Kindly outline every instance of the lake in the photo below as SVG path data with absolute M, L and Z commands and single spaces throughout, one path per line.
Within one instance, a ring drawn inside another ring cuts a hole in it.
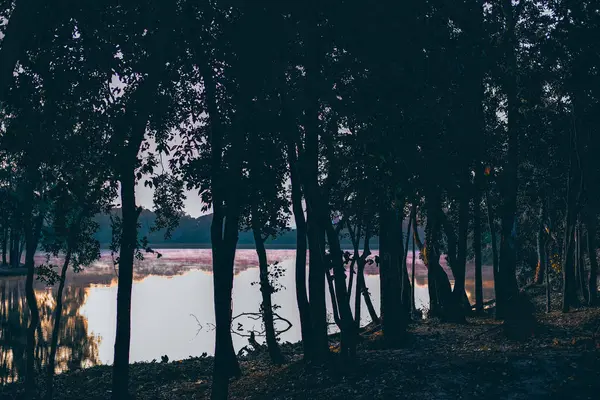
M 164 355 L 174 360 L 214 353 L 214 327 L 213 292 L 210 249 L 158 249 L 162 258 L 151 255 L 140 261 L 136 261 L 132 299 L 132 328 L 130 362 L 158 360 Z M 79 273 L 69 273 L 64 295 L 64 306 L 57 359 L 57 372 L 112 362 L 116 320 L 117 277 L 109 251 L 103 251 L 100 260 Z M 25 353 L 27 317 L 23 277 L 7 277 L 0 280 L 0 378 L 4 383 L 19 376 L 25 368 Z M 261 300 L 258 282 L 259 278 L 258 263 L 255 251 L 247 249 L 237 251 L 233 297 L 233 315 L 258 312 Z M 282 341 L 296 342 L 301 339 L 294 285 L 294 264 L 295 250 L 267 250 L 269 263 L 278 262 L 286 271 L 279 281 L 283 288 L 273 295 L 273 303 L 281 307 L 276 311 L 293 324 L 292 328 L 280 336 Z M 53 321 L 56 287 L 47 287 L 41 282 L 36 282 L 36 293 L 40 307 L 41 323 L 36 353 L 40 361 L 48 354 Z M 415 272 L 416 278 L 415 298 L 418 309 L 428 305 L 427 278 L 426 269 L 417 255 Z M 366 283 L 378 313 L 380 296 L 378 271 L 374 264 L 366 268 Z M 484 268 L 484 299 L 494 298 L 491 266 Z M 469 298 L 474 302 L 474 274 L 472 265 L 468 265 L 466 287 Z M 236 331 L 239 322 L 244 330 L 255 329 L 260 330 L 260 321 L 239 318 L 233 326 Z M 246 338 L 234 334 L 233 339 L 237 351 L 248 343 Z M 362 325 L 371 322 L 363 301 Z

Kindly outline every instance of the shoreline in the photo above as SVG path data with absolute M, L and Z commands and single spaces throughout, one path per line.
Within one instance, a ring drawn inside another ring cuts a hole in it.
M 301 343 L 280 345 L 288 363 L 281 366 L 271 366 L 266 349 L 239 358 L 243 376 L 230 382 L 230 399 L 352 399 L 425 398 L 448 399 L 459 398 L 567 398 L 582 399 L 595 398 L 600 388 L 600 308 L 581 308 L 564 315 L 558 309 L 560 295 L 553 296 L 554 311 L 549 314 L 543 313 L 544 287 L 533 287 L 526 289 L 536 309 L 537 327 L 535 334 L 525 341 L 510 341 L 503 335 L 501 323 L 488 316 L 468 317 L 468 323 L 463 325 L 430 320 L 414 322 L 409 326 L 406 344 L 401 349 L 384 349 L 381 332 L 362 332 L 357 359 L 351 363 L 341 360 L 336 353 L 337 338 L 330 335 L 331 361 L 325 366 L 307 365 L 302 359 Z M 165 363 L 156 362 L 135 363 L 130 365 L 130 390 L 139 399 L 173 398 L 182 399 L 209 399 L 212 376 L 213 356 L 204 356 Z M 104 365 L 64 373 L 56 376 L 56 399 L 110 398 L 112 367 Z M 14 383 L 0 389 L 0 398 L 20 398 L 24 390 L 23 383 Z M 38 375 L 40 391 L 43 386 L 43 376 Z

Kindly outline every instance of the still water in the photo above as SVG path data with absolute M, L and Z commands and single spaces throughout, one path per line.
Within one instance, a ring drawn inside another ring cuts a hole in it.
M 131 362 L 158 360 L 165 354 L 172 360 L 214 352 L 214 322 L 211 253 L 210 249 L 164 249 L 159 251 L 163 256 L 159 259 L 152 256 L 136 262 L 132 300 L 132 331 L 130 356 Z M 61 371 L 112 363 L 116 318 L 117 276 L 109 252 L 103 252 L 100 260 L 82 272 L 69 274 L 64 295 L 64 306 L 56 370 Z M 24 353 L 26 340 L 27 312 L 24 289 L 24 278 L 11 277 L 0 280 L 0 379 L 4 383 L 20 375 L 25 367 Z M 233 302 L 234 314 L 258 312 L 261 299 L 258 283 L 259 275 L 255 250 L 239 250 L 236 257 Z M 300 340 L 299 316 L 297 311 L 294 287 L 294 250 L 268 250 L 269 263 L 279 262 L 286 273 L 279 279 L 282 289 L 273 295 L 273 303 L 281 307 L 276 311 L 293 324 L 292 328 L 281 335 L 281 340 L 292 342 Z M 39 281 L 35 290 L 40 307 L 41 321 L 38 337 L 37 360 L 44 360 L 48 352 L 53 321 L 56 287 L 47 287 Z M 427 307 L 428 299 L 426 270 L 417 254 L 416 265 L 416 304 L 418 308 Z M 378 312 L 380 297 L 378 271 L 374 265 L 366 268 L 366 283 Z M 493 298 L 493 285 L 490 267 L 484 267 L 484 298 Z M 233 326 L 236 331 L 239 322 L 244 330 L 260 330 L 260 321 L 239 318 Z M 466 287 L 469 296 L 473 302 L 474 277 L 472 266 L 468 266 Z M 234 344 L 237 350 L 247 344 L 246 338 L 234 334 Z M 363 301 L 362 325 L 371 321 Z

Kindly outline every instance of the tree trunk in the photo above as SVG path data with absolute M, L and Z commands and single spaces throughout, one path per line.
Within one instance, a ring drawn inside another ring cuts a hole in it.
M 588 304 L 591 306 L 597 306 L 597 286 L 598 264 L 597 257 L 596 234 L 596 215 L 590 213 L 587 218 L 587 240 L 588 254 L 590 261 L 590 270 L 588 282 L 588 298 L 589 296 Z
M 488 222 L 488 227 L 490 232 L 490 236 L 492 251 L 492 259 L 493 275 L 495 295 L 497 300 L 498 294 L 499 281 L 498 272 L 498 268 L 499 264 L 498 255 L 496 233 L 495 220 L 493 212 L 493 208 L 491 204 L 489 195 L 489 191 L 486 189 L 485 193 Z
M 227 399 L 229 379 L 233 377 L 239 377 L 241 373 L 234 349 L 231 331 L 232 309 L 232 294 L 234 274 L 234 265 L 238 234 L 240 205 L 235 189 L 240 182 L 242 163 L 242 155 L 244 148 L 243 126 L 236 126 L 235 130 L 236 134 L 232 142 L 229 174 L 225 175 L 221 165 L 222 157 L 224 132 L 222 128 L 218 113 L 214 83 L 210 72 L 205 76 L 212 133 L 211 138 L 212 173 L 211 182 L 211 187 L 213 195 L 213 219 L 211 225 L 211 241 L 213 261 L 214 300 L 215 312 L 215 356 L 211 400 Z M 238 124 L 244 120 L 238 120 Z
M 253 223 L 253 231 L 259 263 L 260 279 L 260 289 L 262 297 L 262 311 L 263 321 L 265 328 L 266 341 L 269 355 L 273 363 L 277 365 L 282 364 L 284 360 L 278 344 L 274 326 L 274 320 L 272 302 L 271 296 L 273 289 L 269 281 L 269 275 L 267 257 L 263 239 L 260 233 L 260 229 L 254 221 Z
M 324 245 L 325 247 L 324 233 L 320 228 L 314 211 L 310 207 L 307 211 L 307 225 L 309 253 L 309 287 L 310 311 L 312 326 L 312 336 L 314 348 L 311 352 L 314 356 L 314 360 L 324 361 L 329 352 L 327 332 L 326 299 L 325 295 L 326 273 L 324 261 Z
M 336 294 L 334 286 L 334 277 L 327 267 L 325 272 L 326 280 L 330 297 L 334 322 L 341 331 L 343 329 L 339 312 L 339 309 L 337 301 Z
M 470 310 L 470 303 L 466 294 L 465 284 L 466 274 L 467 248 L 467 242 L 469 219 L 469 204 L 470 200 L 467 194 L 462 193 L 459 203 L 459 215 L 458 238 L 458 247 L 457 266 L 453 272 L 455 281 L 453 290 L 453 294 L 455 303 L 455 318 L 457 322 L 466 322 L 465 317 L 465 313 Z M 463 188 L 462 191 L 467 190 Z
M 120 176 L 121 187 L 122 217 L 118 274 L 116 332 L 114 350 L 114 357 L 112 387 L 112 399 L 124 399 L 129 398 L 128 388 L 129 376 L 129 361 L 131 326 L 131 295 L 132 291 L 134 255 L 137 245 L 137 224 L 139 211 L 135 203 L 135 168 L 132 163 L 128 168 L 124 166 Z
M 411 281 L 411 319 L 416 314 L 415 291 L 415 273 L 416 259 L 415 242 L 414 235 L 413 233 L 412 250 L 412 263 L 411 274 L 412 274 Z M 416 223 L 416 218 L 415 220 L 415 225 Z
M 426 263 L 428 270 L 428 287 L 430 299 L 430 308 L 429 313 L 431 317 L 436 317 L 447 318 L 447 308 L 451 306 L 453 299 L 451 287 L 447 274 L 440 265 L 439 260 L 440 255 L 439 248 L 441 225 L 440 217 L 442 213 L 439 194 L 432 192 L 427 199 L 427 225 L 426 229 L 425 254 Z
M 517 12 L 513 8 L 511 0 L 503 0 L 502 4 L 505 20 L 505 30 L 504 51 L 507 66 L 505 84 L 505 90 L 507 98 L 508 142 L 507 156 L 503 181 L 503 196 L 501 220 L 501 235 L 498 285 L 497 290 L 497 317 L 504 318 L 512 318 L 517 312 L 520 307 L 517 303 L 519 291 L 516 275 L 516 239 L 518 178 L 519 126 L 519 108 L 516 52 L 518 44 L 516 36 L 516 22 L 518 18 Z
M 60 330 L 60 323 L 62 314 L 63 302 L 63 292 L 65 284 L 67 272 L 71 257 L 71 246 L 69 246 L 62 267 L 58 291 L 56 296 L 57 300 L 55 312 L 54 326 L 52 332 L 50 354 L 47 361 L 46 387 L 45 400 L 52 400 L 53 396 L 53 382 L 55 371 L 55 360 L 58 343 L 58 339 Z
M 24 237 L 23 239 L 20 243 L 18 249 L 17 266 L 20 266 L 20 262 L 23 256 L 23 253 L 25 249 L 26 245 L 26 240 Z
M 565 219 L 565 233 L 563 245 L 563 297 L 562 312 L 568 312 L 570 308 L 578 303 L 577 298 L 577 283 L 575 279 L 576 235 L 577 207 L 581 193 L 582 178 L 580 169 L 577 164 L 576 159 L 577 150 L 576 147 L 576 132 L 571 132 L 570 141 L 570 163 L 567 184 L 567 207 Z
M 353 358 L 356 353 L 356 344 L 357 334 L 348 298 L 346 283 L 346 276 L 343 261 L 343 253 L 339 241 L 339 236 L 332 224 L 328 214 L 322 213 L 321 218 L 322 222 L 325 226 L 330 250 L 331 261 L 334 277 L 335 290 L 341 325 L 341 344 L 343 356 Z
M 540 216 L 540 222 L 538 227 L 537 236 L 537 243 L 538 261 L 535 272 L 534 283 L 538 285 L 542 284 L 544 281 L 546 270 L 547 263 L 546 260 L 546 248 L 544 227 L 545 215 L 545 201 L 543 198 L 541 201 Z
M 15 244 L 14 223 L 12 228 L 11 226 L 9 240 L 9 263 L 10 267 L 15 267 L 15 262 L 16 254 L 14 248 L 15 250 Z
M 367 225 L 365 233 L 364 246 L 362 255 L 359 255 L 360 237 L 361 230 L 359 225 L 356 236 L 354 234 L 349 223 L 348 226 L 354 248 L 354 259 L 357 263 L 355 302 L 354 307 L 355 311 L 354 315 L 355 325 L 357 332 L 360 328 L 361 320 L 361 295 L 365 297 L 365 301 L 371 315 L 373 322 L 379 323 L 379 320 L 372 305 L 368 291 L 366 288 L 364 277 L 364 269 L 367 257 L 370 255 L 370 246 L 369 248 L 370 234 L 369 225 Z
M 406 237 L 405 243 L 403 248 L 404 254 L 402 260 L 401 266 L 402 270 L 402 300 L 405 307 L 408 315 L 410 316 L 414 306 L 411 293 L 413 292 L 411 282 L 409 278 L 408 269 L 408 261 L 410 232 L 411 232 L 413 218 L 412 213 L 414 211 L 414 207 L 411 207 L 411 215 L 409 215 L 409 219 L 407 228 Z M 402 225 L 401 228 L 402 232 Z
M 585 277 L 584 251 L 582 229 L 581 222 L 578 222 L 577 227 L 577 266 L 579 289 L 583 296 L 584 300 L 584 304 L 588 304 L 589 300 L 588 285 L 586 284 Z
M 312 357 L 313 342 L 312 341 L 312 327 L 310 311 L 310 306 L 306 286 L 306 269 L 307 229 L 306 222 L 302 205 L 302 192 L 297 169 L 296 146 L 290 140 L 287 147 L 289 168 L 290 169 L 291 193 L 293 212 L 296 225 L 296 233 L 297 237 L 296 244 L 295 281 L 296 297 L 299 311 L 303 348 L 305 357 L 310 360 Z
M 361 291 L 371 319 L 375 325 L 379 325 L 381 323 L 380 319 L 377 315 L 375 308 L 370 297 L 370 294 L 366 285 L 364 277 L 364 266 L 363 264 L 362 272 L 358 277 L 359 281 L 360 279 Z
M 2 234 L 2 264 L 3 266 L 7 265 L 7 253 L 8 237 L 7 239 L 8 233 L 8 229 L 7 227 L 3 227 Z
M 475 266 L 475 311 L 479 314 L 483 313 L 484 308 L 483 305 L 484 300 L 483 297 L 482 261 L 481 242 L 481 195 L 478 186 L 475 191 L 473 202 L 474 211 L 473 216 L 473 247 Z M 480 175 L 479 170 L 476 174 Z
M 30 319 L 27 331 L 26 366 L 25 387 L 26 385 L 26 396 L 29 400 L 35 397 L 36 390 L 34 362 L 35 346 L 35 335 L 39 321 L 39 311 L 33 286 L 35 265 L 34 262 L 34 255 L 37 247 L 37 243 L 32 226 L 26 226 L 26 235 L 27 249 L 25 263 L 27 271 L 25 290 L 26 298 L 30 314 Z
M 548 257 L 548 248 L 549 247 L 545 246 L 543 251 L 544 251 L 546 256 L 545 257 L 546 266 L 545 267 L 546 271 L 545 275 L 546 295 L 546 313 L 550 313 L 551 309 L 551 292 L 549 276 L 548 262 L 549 258 Z
M 399 218 L 395 209 L 382 203 L 379 214 L 380 232 L 379 238 L 380 242 L 380 267 L 381 315 L 384 338 L 388 346 L 393 347 L 399 347 L 404 339 L 407 322 L 407 316 L 403 309 L 401 290 L 402 280 L 400 264 L 402 259 L 402 253 L 398 251 L 398 231 L 401 223 Z M 400 235 L 400 246 L 402 243 L 402 238 Z

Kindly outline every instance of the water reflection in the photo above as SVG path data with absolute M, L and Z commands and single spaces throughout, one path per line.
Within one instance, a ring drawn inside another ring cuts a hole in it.
M 26 332 L 29 321 L 29 315 L 25 299 L 25 284 L 23 279 L 15 278 L 0 280 L 0 379 L 3 383 L 12 381 L 22 375 L 25 370 L 25 356 Z M 61 372 L 67 370 L 87 367 L 99 364 L 98 353 L 100 338 L 88 332 L 88 319 L 80 311 L 87 298 L 87 289 L 83 287 L 70 286 L 65 288 L 63 304 L 63 315 L 61 321 L 56 360 L 56 371 Z M 40 371 L 46 363 L 50 349 L 50 341 L 52 329 L 54 322 L 55 294 L 52 290 L 38 289 L 36 293 L 40 310 L 40 323 L 37 333 L 37 346 L 35 350 L 37 367 Z
M 214 348 L 214 333 L 211 329 L 214 323 L 211 253 L 208 249 L 159 250 L 164 255 L 160 259 L 149 257 L 135 265 L 135 278 L 132 295 L 132 329 L 130 358 L 132 362 L 157 359 L 166 354 L 171 359 L 184 359 L 190 356 L 198 356 L 205 352 L 211 354 Z M 64 295 L 64 304 L 56 366 L 58 372 L 96 365 L 112 363 L 116 316 L 117 279 L 109 253 L 105 252 L 100 260 L 80 274 L 69 274 Z M 23 374 L 25 367 L 24 357 L 28 319 L 23 278 L 7 278 L 0 281 L 0 382 L 9 382 Z M 259 280 L 255 250 L 240 250 L 236 258 L 236 271 L 233 300 L 234 314 L 258 311 L 261 300 L 258 285 L 251 285 Z M 282 341 L 294 342 L 300 340 L 299 318 L 294 290 L 294 250 L 269 250 L 268 255 L 269 262 L 280 261 L 287 273 L 279 280 L 285 289 L 274 294 L 273 303 L 282 307 L 277 312 L 293 323 L 293 328 L 281 336 Z M 55 289 L 49 289 L 37 281 L 36 290 L 41 316 L 37 347 L 38 369 L 43 366 L 48 356 L 55 304 Z M 427 270 L 418 258 L 416 264 L 416 307 L 428 307 Z M 366 268 L 366 280 L 375 308 L 379 311 L 380 292 L 377 267 L 373 265 Z M 487 266 L 484 270 L 484 297 L 488 299 L 494 296 L 491 269 Z M 473 267 L 469 264 L 467 271 L 466 291 L 473 302 L 474 280 Z M 259 329 L 260 321 L 241 321 L 246 329 Z M 237 350 L 247 344 L 245 338 L 234 335 L 234 344 Z M 370 323 L 369 315 L 363 303 L 362 324 Z M 349 301 L 354 304 L 354 291 Z

